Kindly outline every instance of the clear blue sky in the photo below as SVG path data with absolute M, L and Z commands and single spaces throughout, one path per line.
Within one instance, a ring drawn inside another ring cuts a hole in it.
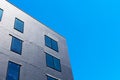
M 48 26 L 55 31 L 59 33 L 64 36 L 67 40 L 72 68 L 74 76 L 74 80 L 120 80 L 120 1 L 118 0 L 9 0 L 16 5 L 21 9 L 30 15 L 43 23 Z

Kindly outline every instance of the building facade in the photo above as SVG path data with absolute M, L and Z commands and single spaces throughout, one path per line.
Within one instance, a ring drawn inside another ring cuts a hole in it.
M 14 6 L 7 1 L 5 0 L 0 0 L 0 80 L 73 80 L 73 78 L 70 64 L 69 59 L 66 43 L 66 40 L 61 36 L 44 25 L 30 16 L 25 13 Z

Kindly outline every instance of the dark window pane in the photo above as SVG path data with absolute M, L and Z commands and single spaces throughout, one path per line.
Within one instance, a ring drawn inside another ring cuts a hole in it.
M 6 80 L 19 80 L 20 67 L 21 66 L 17 64 L 9 61 L 8 66 L 8 68 Z
M 58 52 L 58 45 L 57 41 L 56 41 L 49 37 L 45 35 L 45 45 L 50 48 Z
M 2 19 L 3 11 L 4 10 L 0 9 L 0 22 Z
M 21 54 L 22 50 L 22 40 L 19 39 L 15 37 L 12 37 L 11 50 L 11 51 L 15 52 L 19 54 Z
M 54 78 L 53 78 L 49 76 L 47 76 L 47 80 L 59 80 Z
M 53 57 L 51 55 L 47 54 L 46 55 L 46 63 L 48 67 L 54 68 L 54 66 Z
M 55 80 L 53 78 L 49 77 L 47 77 L 47 80 Z
M 24 22 L 16 18 L 15 20 L 14 29 L 15 29 L 23 33 L 24 29 Z
M 46 46 L 51 48 L 51 39 L 47 36 L 45 36 L 45 44 Z
M 61 71 L 61 69 L 60 60 L 56 58 L 54 58 L 54 66 L 56 70 Z
M 56 51 L 58 51 L 58 45 L 56 41 L 52 40 L 52 49 Z
M 55 57 L 47 53 L 46 54 L 46 65 L 49 67 L 58 71 L 61 71 L 61 68 L 60 59 L 58 59 Z

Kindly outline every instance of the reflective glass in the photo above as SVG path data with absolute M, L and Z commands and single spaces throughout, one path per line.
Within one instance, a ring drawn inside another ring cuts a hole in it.
M 52 47 L 51 43 L 51 39 L 47 36 L 45 36 L 45 44 L 46 46 L 51 48 Z
M 47 53 L 46 54 L 46 65 L 49 67 L 58 71 L 61 71 L 61 68 L 60 59 L 58 59 L 55 57 Z
M 11 47 L 11 51 L 15 52 L 19 54 L 21 54 L 22 50 L 22 40 L 19 39 L 15 37 L 12 37 Z
M 58 45 L 57 41 L 56 41 L 49 37 L 45 35 L 45 45 L 50 48 L 58 52 Z
M 19 80 L 20 67 L 21 66 L 17 64 L 10 61 L 9 61 L 8 65 L 8 69 L 7 73 L 6 80 Z
M 16 18 L 15 21 L 14 25 L 14 29 L 18 30 L 19 32 L 23 33 L 24 29 L 24 22 Z
M 54 58 L 54 66 L 56 70 L 61 71 L 61 69 L 60 60 L 56 58 Z
M 53 57 L 51 55 L 47 54 L 46 55 L 46 62 L 48 67 L 54 68 L 54 66 Z
M 52 49 L 56 51 L 58 51 L 58 45 L 56 41 L 52 40 Z

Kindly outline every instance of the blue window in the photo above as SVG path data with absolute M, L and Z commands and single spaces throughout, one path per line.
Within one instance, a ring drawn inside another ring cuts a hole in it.
M 56 41 L 49 37 L 45 35 L 45 45 L 50 48 L 58 52 L 58 45 L 57 41 Z
M 56 51 L 58 51 L 58 43 L 54 40 L 52 40 L 52 49 Z
M 60 59 L 58 59 L 55 57 L 47 53 L 46 54 L 46 65 L 49 67 L 58 71 L 61 71 Z
M 54 65 L 53 56 L 52 56 L 48 54 L 46 54 L 46 62 L 47 66 L 52 67 L 50 68 L 54 68 Z
M 56 79 L 47 75 L 47 80 L 59 80 L 57 79 Z
M 9 61 L 8 64 L 8 68 L 7 73 L 6 80 L 19 80 L 20 68 L 21 65 L 17 64 L 13 62 Z
M 52 47 L 51 38 L 50 38 L 47 36 L 45 36 L 45 44 L 46 46 L 51 48 Z
M 21 55 L 22 49 L 22 43 L 23 41 L 17 38 L 12 36 L 11 48 L 11 52 L 12 51 Z
M 16 17 L 14 25 L 14 29 L 18 30 L 19 32 L 23 33 L 24 29 L 24 22 L 17 18 Z
M 0 7 L 0 22 L 2 19 L 3 11 Z
M 54 67 L 57 71 L 61 71 L 60 60 L 54 57 L 53 60 L 54 58 Z

